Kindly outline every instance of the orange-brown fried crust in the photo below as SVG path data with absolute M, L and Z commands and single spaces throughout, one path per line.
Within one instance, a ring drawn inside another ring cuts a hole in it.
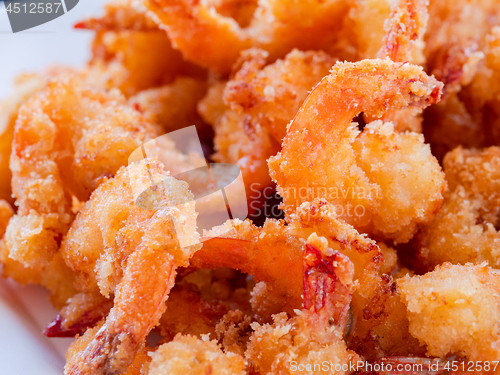
M 442 193 L 445 186 L 443 173 L 435 158 L 431 155 L 429 147 L 423 143 L 423 136 L 413 133 L 396 134 L 390 123 L 371 123 L 360 135 L 355 123 L 351 124 L 353 117 L 363 111 L 381 116 L 386 110 L 409 107 L 415 112 L 439 100 L 442 84 L 423 72 L 422 68 L 407 64 L 394 63 L 389 60 L 365 60 L 355 63 L 337 63 L 329 76 L 325 77 L 311 93 L 302 106 L 291 124 L 284 140 L 282 152 L 268 161 L 272 178 L 278 185 L 278 192 L 284 199 L 283 208 L 288 216 L 302 203 L 317 198 L 323 198 L 337 206 L 339 216 L 362 232 L 399 242 L 409 242 L 420 224 L 430 221 L 442 203 Z M 405 191 L 412 191 L 413 199 L 402 201 L 398 184 L 406 185 Z M 395 171 L 404 165 L 414 165 L 402 175 Z

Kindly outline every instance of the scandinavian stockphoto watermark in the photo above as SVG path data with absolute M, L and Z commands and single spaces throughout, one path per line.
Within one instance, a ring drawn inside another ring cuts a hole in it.
M 248 208 L 245 187 L 240 169 L 237 165 L 222 163 L 210 163 L 206 161 L 202 146 L 195 126 L 190 126 L 164 135 L 147 142 L 133 152 L 129 157 L 129 165 L 147 158 L 154 158 L 161 162 L 174 178 L 184 181 L 188 184 L 195 200 L 197 216 L 197 227 L 201 240 L 204 240 L 204 231 L 223 224 L 230 219 L 239 219 L 244 220 L 248 214 Z M 156 188 L 161 184 L 168 184 L 169 179 L 157 180 L 150 173 L 150 180 L 146 186 L 132 184 L 133 193 L 136 205 L 145 210 L 157 210 L 163 205 L 162 198 L 157 196 L 161 190 Z M 181 247 L 193 245 L 193 243 L 181 243 Z
M 62 16 L 73 9 L 78 4 L 79 0 L 3 0 L 10 24 L 12 32 L 15 33 L 29 29 L 51 21 Z

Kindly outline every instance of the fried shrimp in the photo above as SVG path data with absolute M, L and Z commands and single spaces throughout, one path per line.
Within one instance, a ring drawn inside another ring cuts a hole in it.
M 433 271 L 422 276 L 405 277 L 397 281 L 397 287 L 402 299 L 408 310 L 411 334 L 427 347 L 427 356 L 444 357 L 451 354 L 463 356 L 472 361 L 493 361 L 498 360 L 500 353 L 499 319 L 500 315 L 500 302 L 498 291 L 500 280 L 498 273 L 483 264 L 475 265 L 468 264 L 463 266 L 444 263 Z
M 242 170 L 245 181 L 252 181 L 251 190 L 262 189 L 271 184 L 266 160 L 278 152 L 288 124 L 293 118 L 311 89 L 326 75 L 336 60 L 321 52 L 302 52 L 295 50 L 289 53 L 283 60 L 279 60 L 272 64 L 265 66 L 267 54 L 264 50 L 253 49 L 244 52 L 241 67 L 227 84 L 224 90 L 224 101 L 230 107 L 214 125 L 215 136 L 214 141 L 216 152 L 214 157 L 217 161 L 238 164 Z
M 224 353 L 218 346 L 216 341 L 211 341 L 199 339 L 192 336 L 183 336 L 179 335 L 172 341 L 162 345 L 155 351 L 151 355 L 152 358 L 147 375 L 197 375 L 201 374 L 222 375 L 244 375 L 248 373 L 245 370 L 245 361 L 243 357 L 234 353 Z
M 500 28 L 496 20 L 500 19 L 500 10 L 496 1 L 484 1 L 464 2 L 463 9 L 454 2 L 444 1 L 432 1 L 429 8 L 431 17 L 429 27 L 433 32 L 426 37 L 428 46 L 427 51 L 429 63 L 429 70 L 445 83 L 445 100 L 439 105 L 429 108 L 424 115 L 424 133 L 431 144 L 436 156 L 441 160 L 446 153 L 459 146 L 470 148 L 488 147 L 499 144 L 500 138 L 500 127 L 498 110 L 500 87 L 498 83 L 500 75 Z
M 425 60 L 423 53 L 423 40 L 426 29 L 429 16 L 427 9 L 429 0 L 398 0 L 392 9 L 390 17 L 385 21 L 384 28 L 386 34 L 383 41 L 382 46 L 376 57 L 382 59 L 388 57 L 395 62 L 411 62 L 415 64 L 422 64 Z
M 378 243 L 357 232 L 353 227 L 338 219 L 335 206 L 323 200 L 316 199 L 312 202 L 303 203 L 292 216 L 290 224 L 294 233 L 306 238 L 314 232 L 327 239 L 330 247 L 339 251 L 350 259 L 354 266 L 354 280 L 357 286 L 353 293 L 351 305 L 352 320 L 347 341 L 349 348 L 361 353 L 369 359 L 379 358 L 383 356 L 418 354 L 424 354 L 417 340 L 410 336 L 408 329 L 408 321 L 405 308 L 396 292 L 395 283 L 391 276 L 383 272 L 391 269 L 395 261 L 389 248 L 382 243 Z
M 283 58 L 269 65 L 265 66 L 267 54 L 263 51 L 255 50 L 246 52 L 250 57 L 235 74 L 226 86 L 224 94 L 225 102 L 235 111 L 249 118 L 247 126 L 250 132 L 259 125 L 265 127 L 280 144 L 286 134 L 286 126 L 291 121 L 312 88 L 326 75 L 337 60 L 325 53 L 312 51 L 302 52 L 295 49 Z
M 295 372 L 291 364 L 301 365 L 301 368 L 312 368 L 312 364 L 320 364 L 326 361 L 333 364 L 329 374 L 337 374 L 345 372 L 335 371 L 337 366 L 356 361 L 359 357 L 353 352 L 348 350 L 342 338 L 346 326 L 348 309 L 354 285 L 353 281 L 354 267 L 346 256 L 329 248 L 327 240 L 313 233 L 307 240 L 303 257 L 303 280 L 304 298 L 303 311 L 296 317 L 288 319 L 285 313 L 274 315 L 274 323 L 262 325 L 253 322 L 252 327 L 255 332 L 251 335 L 245 356 L 257 373 L 272 374 L 290 374 Z M 307 370 L 301 373 L 312 373 L 312 370 Z
M 329 76 L 325 77 L 311 93 L 302 106 L 291 124 L 284 140 L 282 152 L 269 160 L 270 175 L 278 185 L 278 192 L 284 199 L 283 209 L 288 216 L 303 202 L 311 200 L 316 197 L 325 199 L 338 207 L 341 217 L 360 231 L 398 242 L 406 242 L 410 240 L 419 225 L 430 221 L 441 204 L 445 183 L 441 168 L 420 135 L 414 133 L 394 134 L 392 123 L 371 123 L 360 135 L 355 124 L 351 123 L 352 118 L 363 111 L 380 116 L 387 110 L 408 107 L 416 111 L 438 100 L 442 85 L 433 78 L 426 75 L 421 68 L 406 64 L 393 63 L 389 60 L 365 60 L 357 63 L 337 63 Z M 399 194 L 405 190 L 405 197 Z
M 384 28 L 386 33 L 381 47 L 377 54 L 377 58 L 383 59 L 388 58 L 395 62 L 409 62 L 422 65 L 426 62 L 423 53 L 423 48 L 425 44 L 423 40 L 429 16 L 427 10 L 428 0 L 398 0 L 394 4 L 389 18 L 385 21 Z M 410 108 L 403 108 L 396 110 L 388 110 L 382 117 L 382 121 L 389 121 L 393 122 L 396 130 L 400 132 L 408 131 L 422 132 L 422 118 L 421 114 L 424 108 L 416 113 Z M 365 121 L 370 122 L 377 119 L 365 114 Z
M 206 92 L 206 83 L 202 80 L 195 79 L 190 77 L 179 77 L 173 83 L 157 88 L 142 91 L 130 98 L 129 101 L 133 107 L 137 109 L 149 122 L 161 125 L 164 134 L 170 132 L 193 125 L 197 125 L 197 128 L 203 129 L 204 125 L 196 110 L 198 101 L 202 99 Z
M 165 302 L 174 283 L 177 266 L 187 266 L 189 259 L 198 248 L 197 241 L 195 203 L 186 183 L 174 179 L 162 170 L 163 166 L 153 159 L 146 159 L 119 170 L 115 178 L 99 186 L 73 223 L 72 227 L 61 247 L 61 251 L 67 263 L 79 274 L 80 286 L 90 289 L 95 282 L 101 293 L 107 297 L 114 293 L 114 305 L 101 328 L 94 335 L 83 351 L 74 353 L 67 363 L 66 374 L 102 374 L 124 372 L 132 362 L 137 351 L 143 346 L 147 335 L 158 322 L 166 307 Z M 156 185 L 155 196 L 150 198 L 157 200 L 158 211 L 141 210 L 135 203 L 134 191 L 148 185 L 151 178 L 162 183 Z M 90 243 L 81 239 L 93 239 Z
M 111 300 L 107 299 L 98 292 L 89 293 L 79 293 L 70 298 L 53 321 L 43 331 L 44 335 L 48 337 L 73 337 L 84 334 L 87 329 L 95 325 L 108 314 L 113 304 Z
M 232 220 L 227 222 L 223 225 L 212 229 L 205 234 L 207 240 L 203 242 L 203 247 L 192 257 L 191 266 L 198 268 L 204 268 L 229 267 L 253 275 L 256 281 L 262 281 L 271 285 L 269 292 L 273 295 L 280 310 L 292 313 L 294 309 L 300 308 L 302 301 L 302 288 L 301 263 L 303 243 L 303 239 L 294 235 L 282 221 L 268 219 L 262 228 L 256 227 L 249 221 Z M 280 247 L 282 251 L 275 251 Z
M 15 90 L 7 99 L 0 101 L 0 174 L 2 178 L 0 182 L 0 199 L 6 200 L 10 203 L 14 203 L 11 194 L 11 180 L 12 174 L 9 168 L 9 160 L 12 149 L 12 143 L 14 135 L 14 128 L 19 109 L 23 104 L 43 86 L 44 80 L 40 75 L 24 75 L 17 78 L 15 84 Z
M 324 50 L 329 51 L 335 48 L 339 32 L 343 24 L 342 19 L 346 16 L 349 9 L 348 2 L 344 0 L 330 0 L 319 2 L 315 0 L 285 1 L 269 0 L 263 1 L 249 0 L 244 2 L 231 0 L 218 1 L 206 0 L 189 1 L 185 0 L 147 0 L 146 5 L 157 18 L 161 27 L 165 28 L 174 45 L 187 60 L 221 73 L 228 73 L 242 51 L 252 47 L 259 47 L 269 52 L 271 61 L 281 58 L 295 48 L 306 50 Z M 218 43 L 210 43 L 215 39 Z
M 119 0 L 106 5 L 104 15 L 98 18 L 91 18 L 75 24 L 75 28 L 94 30 L 95 35 L 92 45 L 92 57 L 87 68 L 87 74 L 94 83 L 109 89 L 118 88 L 128 97 L 141 91 L 172 83 L 180 75 L 191 76 L 199 78 L 204 77 L 203 69 L 186 62 L 182 57 L 181 53 L 172 48 L 170 41 L 167 36 L 146 13 L 146 11 L 140 2 L 136 0 Z
M 18 209 L 17 213 L 10 221 L 5 238 L 10 258 L 32 267 L 47 265 L 57 252 L 62 236 L 66 233 L 73 218 L 71 208 L 72 196 L 84 202 L 99 184 L 115 173 L 120 166 L 127 164 L 129 154 L 143 142 L 157 135 L 157 128 L 143 119 L 138 112 L 126 105 L 125 99 L 117 91 L 105 92 L 88 85 L 77 75 L 64 74 L 52 80 L 37 94 L 21 107 L 15 129 L 10 165 L 13 173 L 12 186 Z
M 445 262 L 450 262 L 455 264 L 476 263 L 487 261 L 491 267 L 500 268 L 500 235 L 498 231 L 500 199 L 500 147 L 491 147 L 483 150 L 469 150 L 458 148 L 447 154 L 444 160 L 444 168 L 449 189 L 446 193 L 443 205 L 433 221 L 426 225 L 416 237 L 414 245 L 418 250 L 418 256 L 427 269 L 432 270 L 435 266 Z

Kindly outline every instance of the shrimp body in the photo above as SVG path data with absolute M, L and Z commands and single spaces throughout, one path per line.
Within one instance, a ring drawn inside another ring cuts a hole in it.
M 66 261 L 80 276 L 79 286 L 83 289 L 98 290 L 106 297 L 114 294 L 114 304 L 99 331 L 91 330 L 79 339 L 87 343 L 81 351 L 73 351 L 66 366 L 66 374 L 122 374 L 133 361 L 136 353 L 144 346 L 146 337 L 158 322 L 166 307 L 165 302 L 174 283 L 177 266 L 188 266 L 189 257 L 200 247 L 194 244 L 198 238 L 193 197 L 187 187 L 187 183 L 174 179 L 162 171 L 162 165 L 154 159 L 145 159 L 120 170 L 115 178 L 101 185 L 93 194 L 73 224 L 61 248 Z M 162 177 L 165 183 L 157 185 L 156 197 L 162 197 L 157 211 L 148 211 L 139 208 L 135 203 L 132 185 L 146 183 L 151 176 L 156 180 Z M 79 239 L 93 235 L 97 240 L 87 243 Z M 193 245 L 181 247 L 180 243 L 188 243 Z
M 374 122 L 360 134 L 352 119 L 362 112 L 380 118 L 387 110 L 405 108 L 417 112 L 440 98 L 442 84 L 426 74 L 421 67 L 395 62 L 388 60 L 365 60 L 354 63 L 337 63 L 329 76 L 325 77 L 313 90 L 305 101 L 292 122 L 283 143 L 282 152 L 268 160 L 271 176 L 278 185 L 278 191 L 284 199 L 284 211 L 289 216 L 302 203 L 318 198 L 323 198 L 337 207 L 339 216 L 357 229 L 378 237 L 387 238 L 400 242 L 406 242 L 413 236 L 418 222 L 430 220 L 441 203 L 444 186 L 444 177 L 440 167 L 420 135 L 413 133 L 397 134 L 390 123 Z M 409 188 L 412 199 L 403 198 L 396 192 L 404 186 Z
M 289 363 L 303 365 L 328 361 L 342 366 L 355 361 L 360 358 L 353 352 L 347 349 L 342 337 L 345 326 L 346 318 L 354 286 L 353 280 L 354 274 L 354 267 L 348 257 L 328 247 L 328 240 L 314 233 L 309 236 L 304 246 L 303 263 L 303 273 L 304 303 L 303 310 L 295 317 L 288 319 L 284 313 L 273 316 L 274 324 L 261 325 L 257 323 L 251 324 L 254 331 L 250 338 L 247 350 L 245 354 L 250 364 L 255 368 L 258 373 L 273 374 L 291 374 L 295 372 Z M 339 373 L 332 368 L 328 374 Z

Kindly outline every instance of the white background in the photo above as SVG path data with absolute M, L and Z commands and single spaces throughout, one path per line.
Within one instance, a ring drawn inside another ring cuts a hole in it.
M 0 2 L 0 99 L 8 95 L 13 78 L 17 73 L 35 71 L 45 66 L 56 63 L 71 65 L 83 65 L 90 55 L 90 43 L 93 33 L 83 30 L 73 30 L 73 24 L 87 16 L 99 14 L 106 0 L 80 0 L 76 7 L 66 14 L 54 20 L 31 29 L 17 33 L 12 33 L 3 1 Z
M 54 318 L 56 313 L 48 302 L 48 294 L 38 286 L 22 287 L 12 282 L 0 279 L 0 375 L 61 375 L 63 371 L 65 351 L 72 339 L 48 339 L 41 335 L 42 329 Z M 10 94 L 12 79 L 19 73 L 36 71 L 50 64 L 63 64 L 73 66 L 83 66 L 90 56 L 90 43 L 93 33 L 82 30 L 74 30 L 72 26 L 86 16 L 99 14 L 105 0 L 80 0 L 79 4 L 68 13 L 50 22 L 29 30 L 14 34 L 12 33 L 3 1 L 0 2 L 0 99 Z

